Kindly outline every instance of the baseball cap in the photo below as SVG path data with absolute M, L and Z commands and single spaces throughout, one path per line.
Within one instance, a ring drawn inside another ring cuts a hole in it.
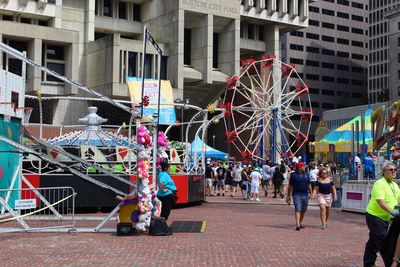
M 296 165 L 297 168 L 301 168 L 305 166 L 305 163 L 303 162 L 298 162 Z

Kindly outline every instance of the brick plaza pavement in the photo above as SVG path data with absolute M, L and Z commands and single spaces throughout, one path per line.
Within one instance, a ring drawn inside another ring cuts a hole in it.
M 172 210 L 169 223 L 175 220 L 202 220 L 207 221 L 206 233 L 177 233 L 169 237 L 154 237 L 144 234 L 126 237 L 120 237 L 110 233 L 78 233 L 74 234 L 58 233 L 0 233 L 0 266 L 7 266 L 247 266 L 362 266 L 362 254 L 368 234 L 363 215 L 343 212 L 334 209 L 326 231 L 320 230 L 319 212 L 316 206 L 310 207 L 304 222 L 306 229 L 299 231 L 294 231 L 293 206 L 284 205 L 282 199 L 263 198 L 261 203 L 243 201 L 238 197 L 225 197 L 208 197 L 208 202 L 200 205 Z M 384 266 L 380 260 L 379 265 Z

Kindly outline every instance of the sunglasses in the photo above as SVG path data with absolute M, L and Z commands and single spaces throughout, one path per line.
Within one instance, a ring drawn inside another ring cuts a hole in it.
M 392 169 L 386 169 L 386 171 L 390 171 L 393 172 L 397 170 L 394 168 L 390 168 Z

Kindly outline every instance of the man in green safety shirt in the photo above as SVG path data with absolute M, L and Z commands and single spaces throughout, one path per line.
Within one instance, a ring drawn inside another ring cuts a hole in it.
M 397 184 L 394 180 L 396 177 L 396 165 L 392 163 L 387 163 L 382 168 L 383 177 L 376 181 L 373 186 L 371 194 L 371 198 L 366 209 L 366 220 L 369 231 L 369 238 L 366 244 L 363 260 L 365 266 L 375 266 L 375 262 L 377 258 L 377 254 L 379 251 L 386 266 L 390 266 L 393 260 L 390 256 L 386 255 L 382 248 L 387 232 L 390 219 L 395 218 L 399 216 L 399 211 L 394 209 L 400 200 L 400 190 Z

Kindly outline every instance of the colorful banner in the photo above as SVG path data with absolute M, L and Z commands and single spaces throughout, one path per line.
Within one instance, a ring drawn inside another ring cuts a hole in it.
M 161 83 L 160 104 L 159 121 L 160 124 L 168 125 L 176 123 L 176 117 L 175 110 L 173 102 L 173 98 L 172 87 L 169 80 L 162 80 Z M 157 113 L 158 97 L 159 93 L 158 80 L 152 79 L 145 79 L 144 86 L 144 95 L 149 97 L 149 105 L 144 108 L 143 114 L 143 118 L 147 119 L 152 120 L 154 114 Z M 135 77 L 127 77 L 127 81 L 129 92 L 133 106 L 137 106 L 142 102 L 141 91 L 142 93 L 141 78 Z
M 12 189 L 19 189 L 21 185 L 21 173 L 18 167 L 20 164 L 21 155 L 16 148 L 10 145 L 0 142 L 1 151 L 0 156 L 0 189 L 9 189 L 12 185 Z M 2 116 L 0 116 L 0 135 L 20 144 L 21 140 L 21 125 L 19 120 L 13 118 L 8 122 L 4 120 Z M 15 191 L 11 193 L 8 203 L 11 207 L 14 207 L 16 199 L 20 199 L 20 191 Z M 5 198 L 5 194 L 0 196 L 1 197 Z M 14 185 L 13 182 L 14 178 L 15 180 Z M 0 208 L 2 208 L 1 204 Z

